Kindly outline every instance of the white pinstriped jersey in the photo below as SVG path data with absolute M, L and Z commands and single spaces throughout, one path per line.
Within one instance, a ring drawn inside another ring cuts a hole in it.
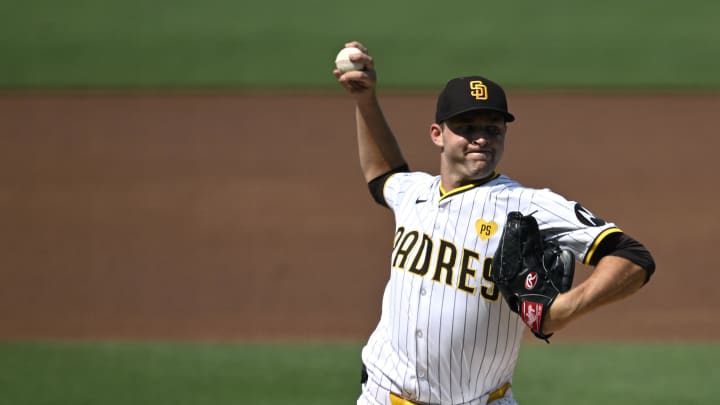
M 420 171 L 390 175 L 384 186 L 384 196 L 396 219 L 396 232 L 391 259 L 390 279 L 384 291 L 381 319 L 362 351 L 362 358 L 372 382 L 407 399 L 428 404 L 460 404 L 476 401 L 512 379 L 521 340 L 526 327 L 521 318 L 510 310 L 491 281 L 490 264 L 509 211 L 532 214 L 537 220 L 544 239 L 553 240 L 573 252 L 578 260 L 588 262 L 598 243 L 606 235 L 620 231 L 615 225 L 596 218 L 579 204 L 546 189 L 529 189 L 503 175 L 496 175 L 486 183 L 469 185 L 446 193 L 441 193 L 440 178 Z

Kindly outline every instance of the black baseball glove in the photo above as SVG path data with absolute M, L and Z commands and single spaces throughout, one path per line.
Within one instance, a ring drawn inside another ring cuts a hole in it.
M 491 272 L 492 279 L 502 294 L 511 309 L 520 315 L 536 337 L 547 341 L 552 334 L 543 334 L 542 326 L 545 316 L 558 294 L 568 291 L 572 287 L 575 265 L 575 259 L 573 253 L 549 242 L 543 242 L 536 219 L 531 215 L 525 216 L 518 212 L 510 212 L 503 230 L 499 246 L 494 255 Z

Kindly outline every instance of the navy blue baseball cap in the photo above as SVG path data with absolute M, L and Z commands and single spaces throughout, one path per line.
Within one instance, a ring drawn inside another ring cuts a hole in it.
M 501 86 L 494 82 L 482 76 L 469 76 L 465 77 L 460 77 L 449 80 L 437 99 L 436 123 L 440 123 L 455 116 L 469 111 L 482 110 L 496 111 L 502 113 L 506 122 L 511 122 L 515 120 L 514 115 L 509 112 L 505 93 Z

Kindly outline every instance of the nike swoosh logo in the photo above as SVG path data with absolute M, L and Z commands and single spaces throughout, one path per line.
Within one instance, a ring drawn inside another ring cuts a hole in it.
M 422 203 L 427 201 L 427 199 L 425 199 L 417 198 L 415 203 L 417 204 Z

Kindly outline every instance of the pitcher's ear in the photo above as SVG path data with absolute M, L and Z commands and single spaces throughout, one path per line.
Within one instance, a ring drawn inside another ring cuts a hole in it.
M 439 124 L 433 123 L 430 128 L 430 136 L 433 143 L 437 146 L 441 148 L 444 146 L 443 138 L 442 137 L 442 133 L 444 128 L 444 124 Z

